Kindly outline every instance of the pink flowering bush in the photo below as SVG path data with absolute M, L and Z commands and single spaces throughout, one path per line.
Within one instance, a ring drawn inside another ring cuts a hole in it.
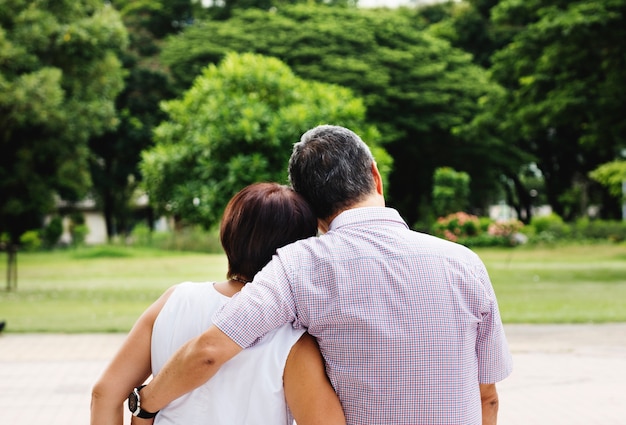
M 524 226 L 522 222 L 516 219 L 512 219 L 508 220 L 502 220 L 496 221 L 490 224 L 488 228 L 488 233 L 493 236 L 511 237 L 520 231 Z
M 524 242 L 525 238 L 520 232 L 524 225 L 521 221 L 515 219 L 503 221 L 493 221 L 486 217 L 482 218 L 463 212 L 457 212 L 438 219 L 432 229 L 434 235 L 439 237 L 471 247 L 484 246 L 514 246 Z
M 442 237 L 451 241 L 456 242 L 460 239 L 478 235 L 480 228 L 480 221 L 478 217 L 464 212 L 457 212 L 437 219 L 433 229 L 436 236 Z

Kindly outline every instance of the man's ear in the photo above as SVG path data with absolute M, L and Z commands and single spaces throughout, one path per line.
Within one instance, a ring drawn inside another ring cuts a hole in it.
M 383 195 L 383 185 L 382 178 L 378 169 L 375 161 L 373 161 L 372 164 L 372 172 L 376 186 L 376 190 L 379 195 Z

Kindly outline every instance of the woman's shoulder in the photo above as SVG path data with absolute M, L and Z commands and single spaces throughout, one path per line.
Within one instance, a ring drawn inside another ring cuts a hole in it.
M 178 284 L 174 287 L 174 291 L 180 293 L 180 294 L 185 293 L 191 293 L 198 292 L 196 293 L 214 291 L 213 286 L 215 282 L 202 282 L 186 281 Z
M 214 282 L 197 282 L 185 281 L 174 286 L 169 298 L 168 303 L 173 304 L 178 304 L 182 303 L 186 305 L 195 304 L 203 304 L 211 301 L 219 304 L 224 302 L 229 299 L 214 289 Z

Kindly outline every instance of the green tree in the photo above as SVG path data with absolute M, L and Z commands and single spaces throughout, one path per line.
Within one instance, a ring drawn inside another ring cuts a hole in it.
M 433 189 L 433 211 L 436 217 L 441 217 L 458 212 L 466 211 L 469 204 L 470 178 L 468 174 L 463 172 L 459 172 L 449 167 L 441 167 L 435 170 Z
M 486 71 L 472 63 L 470 55 L 417 28 L 412 12 L 405 10 L 368 10 L 308 5 L 284 6 L 276 11 L 247 10 L 238 12 L 226 22 L 201 22 L 185 29 L 183 33 L 169 40 L 163 51 L 163 59 L 168 64 L 179 87 L 188 87 L 191 79 L 208 63 L 216 63 L 229 51 L 252 52 L 280 58 L 301 78 L 327 82 L 351 88 L 355 94 L 363 98 L 367 109 L 367 119 L 380 130 L 389 152 L 394 158 L 394 167 L 387 192 L 390 205 L 399 209 L 409 222 L 415 222 L 423 209 L 429 208 L 432 191 L 432 179 L 435 168 L 448 165 L 472 176 L 472 204 L 484 205 L 496 185 L 499 166 L 493 162 L 506 157 L 498 151 L 504 149 L 502 140 L 494 138 L 489 146 L 469 132 L 454 131 L 471 121 L 480 109 L 479 100 L 486 102 L 497 87 L 489 81 Z
M 626 193 L 624 193 L 624 186 L 626 183 L 626 160 L 621 159 L 600 165 L 598 168 L 590 172 L 590 177 L 595 181 L 606 187 L 610 194 L 621 202 L 622 204 L 626 202 Z
M 586 204 L 592 202 L 603 205 L 602 213 L 607 218 L 615 218 L 619 213 L 619 206 L 606 190 L 591 191 L 590 172 L 601 164 L 617 159 L 626 144 L 626 122 L 623 118 L 623 112 L 626 107 L 626 9 L 626 0 L 566 1 L 535 0 L 531 1 L 503 0 L 492 11 L 495 24 L 519 27 L 519 32 L 508 45 L 492 57 L 494 78 L 508 90 L 500 101 L 491 103 L 491 119 L 498 123 L 496 131 L 522 151 L 532 155 L 545 180 L 546 198 L 556 213 L 569 221 L 584 212 Z
M 516 133 L 508 134 L 503 130 L 500 118 L 492 113 L 499 107 L 507 108 L 506 89 L 501 87 L 479 101 L 481 108 L 470 124 L 456 131 L 469 135 L 472 140 L 482 140 L 483 152 L 498 158 L 492 161 L 496 166 L 497 175 L 492 175 L 493 180 L 498 182 L 498 194 L 493 196 L 499 200 L 504 200 L 516 210 L 518 216 L 528 222 L 532 216 L 532 208 L 539 203 L 545 203 L 544 186 L 543 178 L 535 167 L 535 157 L 517 145 L 508 141 L 517 138 Z M 452 45 L 472 54 L 474 62 L 486 68 L 490 67 L 492 54 L 509 43 L 515 34 L 519 33 L 527 23 L 527 19 L 513 23 L 509 22 L 494 22 L 491 18 L 491 10 L 499 4 L 499 0 L 467 0 L 459 2 L 451 1 L 431 4 L 417 9 L 417 16 L 420 21 L 424 21 L 426 30 L 432 34 L 450 41 Z
M 151 200 L 159 212 L 173 216 L 183 223 L 197 223 L 209 228 L 217 223 L 228 200 L 244 186 L 257 181 L 275 181 L 287 183 L 287 164 L 293 145 L 306 130 L 322 123 L 331 122 L 348 127 L 361 134 L 370 144 L 383 173 L 387 174 L 390 167 L 390 159 L 376 142 L 378 134 L 374 127 L 365 125 L 365 106 L 348 89 L 323 83 L 306 81 L 296 77 L 286 65 L 277 59 L 251 54 L 237 54 L 231 53 L 218 65 L 207 66 L 183 97 L 162 104 L 169 118 L 155 129 L 156 145 L 143 154 L 142 170 L 145 184 Z
M 137 208 L 134 204 L 141 178 L 138 164 L 143 150 L 153 145 L 152 130 L 165 117 L 159 107 L 159 101 L 175 97 L 165 67 L 160 62 L 159 57 L 163 36 L 178 32 L 192 20 L 193 10 L 192 0 L 151 0 L 147 1 L 125 0 L 115 0 L 111 3 L 118 9 L 128 30 L 130 43 L 121 55 L 125 71 L 125 87 L 116 100 L 120 123 L 116 128 L 90 140 L 90 168 L 95 198 L 104 215 L 108 240 L 119 234 L 128 234 L 137 218 Z M 149 220 L 151 211 L 142 209 L 143 217 Z
M 0 232 L 9 235 L 9 269 L 16 266 L 15 247 L 19 242 L 21 234 L 28 230 L 41 227 L 43 215 L 53 209 L 56 194 L 67 200 L 77 200 L 84 196 L 89 186 L 88 155 L 87 142 L 90 136 L 100 134 L 118 124 L 113 101 L 123 86 L 121 65 L 115 53 L 127 43 L 127 33 L 117 13 L 110 7 L 97 0 L 63 1 L 37 1 L 1 0 L 0 5 L 0 189 L 3 199 L 0 209 Z
M 498 4 L 499 0 L 467 0 L 463 1 L 450 1 L 430 4 L 417 9 L 417 16 L 425 22 L 430 33 L 450 41 L 452 45 L 472 54 L 475 62 L 485 68 L 489 68 L 491 63 L 490 58 L 495 51 L 505 46 L 519 29 L 514 26 L 496 24 L 490 18 L 492 8 Z
M 533 162 L 531 161 L 515 168 L 510 168 L 501 175 L 502 186 L 504 194 L 503 198 L 508 206 L 512 206 L 520 220 L 529 224 L 533 216 L 533 208 L 548 204 L 545 194 L 545 181 L 540 171 Z
M 352 8 L 356 7 L 358 0 L 210 0 L 212 1 L 203 2 L 203 6 L 200 13 L 196 13 L 202 17 L 206 16 L 211 19 L 222 20 L 230 19 L 237 10 L 256 9 L 267 11 L 281 9 L 292 4 L 327 5 L 337 7 Z

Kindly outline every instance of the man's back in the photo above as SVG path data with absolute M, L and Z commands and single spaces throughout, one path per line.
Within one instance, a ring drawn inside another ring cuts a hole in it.
M 258 275 L 249 292 L 262 299 L 282 300 L 284 311 L 265 318 L 268 327 L 276 326 L 273 320 L 282 320 L 281 314 L 293 315 L 294 325 L 306 327 L 318 340 L 325 359 L 328 374 L 340 398 L 350 424 L 481 424 L 480 383 L 495 383 L 510 374 L 511 365 L 494 294 L 486 272 L 478 257 L 464 247 L 409 230 L 394 210 L 383 208 L 358 208 L 345 211 L 334 220 L 327 234 L 282 248 L 272 263 Z M 246 344 L 244 333 L 220 327 L 230 336 Z M 256 323 L 259 319 L 254 315 L 241 323 Z
M 369 148 L 359 136 L 347 128 L 330 125 L 321 125 L 306 132 L 294 146 L 288 166 L 290 186 L 309 202 L 318 220 L 318 228 L 327 234 L 282 248 L 261 272 L 213 318 L 214 326 L 179 350 L 168 364 L 170 373 L 147 388 L 147 407 L 160 408 L 174 396 L 193 388 L 213 376 L 221 365 L 268 332 L 287 323 L 307 328 L 318 340 L 325 358 L 327 372 L 340 396 L 349 424 L 480 424 L 482 414 L 486 423 L 497 421 L 498 399 L 495 384 L 511 372 L 511 362 L 493 290 L 486 271 L 479 258 L 463 247 L 411 231 L 395 210 L 385 208 L 383 178 Z

